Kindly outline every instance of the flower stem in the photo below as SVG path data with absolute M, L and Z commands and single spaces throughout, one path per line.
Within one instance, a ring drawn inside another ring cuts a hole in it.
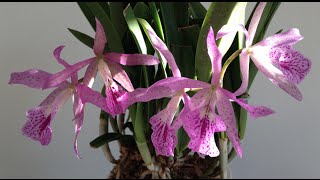
M 235 58 L 241 53 L 242 49 L 238 49 L 240 50 L 235 51 L 225 62 L 222 68 L 220 75 L 220 86 L 223 87 L 223 79 L 226 71 L 228 67 Z
M 220 156 L 219 154 L 220 166 L 220 171 L 221 179 L 227 179 L 228 175 L 228 156 L 227 145 L 228 139 L 224 138 L 219 138 Z

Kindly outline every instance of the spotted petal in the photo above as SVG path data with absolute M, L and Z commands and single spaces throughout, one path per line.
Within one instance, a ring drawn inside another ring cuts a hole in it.
M 194 111 L 190 112 L 189 116 L 185 121 L 184 128 L 188 134 L 190 138 L 190 142 L 189 142 L 188 146 L 191 150 L 199 153 L 204 155 L 208 155 L 211 157 L 215 157 L 219 155 L 219 151 L 216 145 L 214 137 L 214 133 L 217 132 L 216 130 L 214 121 L 211 121 L 207 118 L 201 118 L 200 111 L 199 109 Z
M 210 100 L 210 96 L 212 93 L 211 94 L 212 89 L 210 88 L 205 88 L 200 90 L 195 94 L 193 95 L 189 102 L 189 106 L 191 111 L 195 110 L 196 109 L 200 108 L 209 103 L 207 102 Z
M 295 84 L 288 80 L 284 73 L 275 66 L 272 64 L 271 60 L 268 60 L 268 55 L 265 49 L 266 48 L 261 47 L 259 48 L 255 47 L 255 49 L 254 53 L 250 55 L 250 56 L 252 60 L 255 64 L 258 69 L 273 83 L 279 87 L 293 97 L 298 100 L 301 101 L 303 97 L 301 93 Z
M 35 107 L 35 108 L 28 110 L 26 114 L 27 120 L 25 124 L 22 128 L 23 135 L 29 137 L 34 140 L 38 141 L 43 145 L 47 145 L 50 143 L 52 135 L 52 131 L 50 127 L 50 124 L 52 120 L 57 112 L 67 100 L 71 93 L 71 92 L 68 88 L 57 95 L 53 101 L 53 102 L 48 105 Z
M 52 131 L 50 125 L 52 119 L 54 115 L 51 114 L 50 107 L 48 106 L 41 106 L 34 108 L 27 111 L 26 115 L 27 119 L 27 121 L 22 128 L 22 134 L 36 141 L 38 141 L 43 145 L 48 145 L 51 141 L 52 135 Z
M 113 116 L 114 117 L 115 115 L 124 113 L 126 109 L 123 109 L 121 105 L 121 103 L 119 103 L 118 98 L 124 94 L 125 92 L 123 89 L 114 82 L 111 82 L 107 84 L 111 84 L 108 86 L 106 86 L 106 103 L 110 112 L 109 114 Z
M 58 85 L 62 82 L 69 78 L 70 77 L 75 73 L 96 59 L 94 58 L 90 58 L 83 61 L 77 63 L 59 72 L 49 76 L 49 77 L 45 83 L 43 87 L 43 89 L 44 89 L 57 86 Z
M 47 72 L 40 70 L 35 69 L 31 69 L 26 71 L 21 72 L 17 72 L 11 73 L 9 84 L 20 84 L 25 85 L 29 87 L 38 89 L 42 89 L 45 83 L 51 74 Z
M 168 115 L 168 111 L 169 110 L 165 109 L 155 115 L 151 117 L 150 121 L 151 125 L 153 131 L 151 137 L 152 142 L 156 150 L 157 154 L 165 156 L 174 156 L 174 149 L 177 143 L 176 131 L 172 128 L 170 126 L 170 115 Z
M 229 98 L 224 95 L 221 91 L 217 90 L 216 92 L 217 96 L 217 106 L 218 112 L 223 121 L 226 126 L 226 129 L 227 135 L 235 150 L 241 159 L 242 155 L 242 151 L 241 144 L 236 127 L 236 121 L 233 108 L 231 103 L 229 100 Z
M 84 85 L 80 84 L 76 86 L 77 92 L 78 92 L 83 104 L 88 103 L 94 104 L 95 105 L 103 110 L 109 114 L 111 114 L 111 112 L 106 103 L 105 99 L 99 92 L 95 91 L 88 87 Z
M 294 50 L 291 46 L 285 46 L 281 47 L 271 48 L 269 52 L 269 57 L 271 61 L 276 67 L 280 69 L 287 78 L 287 79 L 293 83 L 298 84 L 302 81 L 309 72 L 311 68 L 311 61 L 305 57 L 298 51 Z
M 224 95 L 230 99 L 234 100 L 237 103 L 247 111 L 249 112 L 251 118 L 254 119 L 260 117 L 267 116 L 273 114 L 274 112 L 273 110 L 267 107 L 263 106 L 252 106 L 248 104 L 242 99 L 237 99 L 235 95 L 224 89 L 220 88 L 219 87 L 219 91 L 224 94 Z

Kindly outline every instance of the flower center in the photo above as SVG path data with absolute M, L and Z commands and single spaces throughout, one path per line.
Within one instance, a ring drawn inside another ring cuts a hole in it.
M 253 53 L 252 47 L 250 45 L 247 49 L 248 56 L 249 55 Z

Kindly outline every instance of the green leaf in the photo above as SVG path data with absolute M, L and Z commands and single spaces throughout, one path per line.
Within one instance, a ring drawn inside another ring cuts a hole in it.
M 160 17 L 159 18 L 158 10 L 154 2 L 150 2 L 148 3 L 149 5 L 150 11 L 153 17 L 155 24 L 155 31 L 160 38 L 164 41 L 165 41 L 163 30 Z
M 215 33 L 224 25 L 227 24 L 238 24 L 241 20 L 241 16 L 245 13 L 246 2 L 216 2 L 211 4 L 208 10 L 201 28 L 197 46 L 195 61 L 196 74 L 198 79 L 203 81 L 208 82 L 212 72 L 212 68 L 211 63 L 209 56 L 207 52 L 207 43 L 206 45 L 207 34 L 211 25 Z M 223 56 L 227 51 L 233 41 L 230 37 L 226 36 L 221 38 L 217 41 L 217 45 Z
M 147 20 L 149 23 L 152 19 L 152 18 L 149 7 L 144 3 L 142 2 L 137 2 L 133 9 L 134 13 L 137 18 L 141 18 Z
M 78 5 L 85 16 L 90 24 L 95 31 L 96 26 L 95 21 L 95 16 L 94 14 L 88 6 L 86 2 L 77 2 Z
M 67 29 L 80 41 L 87 46 L 91 48 L 93 48 L 94 43 L 94 39 L 91 37 L 83 33 L 73 29 L 69 28 Z
M 109 2 L 110 6 L 110 18 L 113 25 L 117 31 L 119 35 L 119 36 L 121 40 L 123 36 L 127 29 L 127 27 L 125 19 L 123 15 L 123 11 L 127 4 L 128 3 L 122 2 Z
M 193 79 L 195 76 L 194 59 L 194 55 L 192 46 L 184 46 L 172 45 L 172 53 L 174 56 L 176 60 L 177 65 L 181 72 L 183 76 L 183 77 L 187 77 Z
M 200 3 L 202 2 L 189 2 L 189 6 L 193 19 L 198 18 L 204 18 L 207 12 L 206 8 Z
M 98 2 L 98 4 L 102 7 L 106 14 L 110 17 L 110 6 L 108 2 Z
M 138 22 L 136 18 L 133 10 L 130 4 L 128 4 L 128 5 L 125 9 L 123 13 L 124 13 L 124 15 L 125 19 L 130 31 L 132 34 L 140 52 L 140 53 L 145 54 L 147 54 L 147 49 L 145 41 L 142 33 Z
M 107 143 L 111 142 L 115 140 L 120 140 L 118 139 L 124 138 L 129 136 L 131 135 L 124 135 L 117 133 L 109 133 L 102 135 L 98 137 L 92 141 L 90 143 L 90 147 L 94 148 L 98 148 Z
M 188 26 L 187 27 L 181 28 L 178 29 L 179 33 L 182 38 L 181 40 L 181 44 L 185 45 L 192 46 L 192 47 L 194 54 L 196 53 L 197 43 L 200 31 L 200 27 L 196 24 Z
M 111 51 L 116 52 L 123 53 L 124 51 L 122 45 L 121 40 L 117 31 L 112 23 L 110 19 L 102 7 L 96 2 L 91 2 L 86 4 L 88 5 L 88 6 L 101 23 L 104 29 L 108 42 L 108 46 L 109 46 Z
M 266 31 L 274 15 L 281 3 L 282 2 L 267 2 L 258 25 L 255 36 L 253 40 L 253 44 L 254 44 L 260 41 L 264 38 Z M 250 61 L 249 75 L 248 90 L 248 92 L 250 88 L 257 73 L 257 67 Z M 253 15 L 254 11 L 254 9 L 248 21 L 247 22 L 246 27 L 248 27 L 250 23 L 252 15 Z M 255 8 L 256 8 L 258 4 L 257 4 Z
M 190 140 L 190 139 L 188 135 L 185 130 L 184 130 L 182 126 L 181 129 L 180 127 L 177 133 L 178 142 L 176 147 L 176 151 L 178 156 L 182 155 L 182 153 L 187 147 Z
M 164 27 L 165 34 L 166 44 L 169 50 L 171 50 L 171 45 L 173 44 L 177 44 L 182 45 L 178 42 L 180 42 L 178 32 L 178 28 L 180 28 L 185 27 L 189 25 L 189 18 L 188 3 L 186 2 L 180 3 L 182 2 L 160 2 L 160 11 L 162 16 L 162 20 Z

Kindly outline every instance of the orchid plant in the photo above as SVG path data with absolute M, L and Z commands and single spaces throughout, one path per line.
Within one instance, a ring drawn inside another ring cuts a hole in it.
M 102 147 L 107 158 L 111 163 L 118 164 L 124 163 L 113 157 L 108 143 L 117 139 L 122 147 L 128 147 L 133 144 L 137 149 L 149 173 L 155 178 L 172 178 L 173 165 L 162 166 L 158 157 L 166 157 L 174 163 L 188 156 L 196 156 L 208 160 L 209 164 L 201 175 L 203 177 L 219 172 L 222 179 L 227 177 L 228 164 L 237 154 L 240 159 L 243 155 L 241 144 L 243 138 L 248 112 L 251 119 L 271 115 L 275 111 L 265 106 L 248 104 L 248 92 L 257 70 L 261 71 L 269 80 L 297 100 L 302 101 L 302 95 L 297 86 L 310 71 L 311 61 L 298 51 L 291 47 L 303 38 L 296 27 L 263 39 L 269 24 L 280 3 L 257 3 L 246 25 L 244 22 L 246 2 L 231 2 L 227 3 L 219 2 L 212 3 L 207 11 L 199 2 L 173 3 L 169 2 L 129 3 L 114 2 L 106 3 L 102 2 L 92 3 L 78 2 L 79 6 L 95 31 L 94 38 L 73 29 L 68 29 L 75 37 L 93 50 L 95 56 L 71 65 L 60 56 L 64 46 L 57 47 L 53 52 L 54 57 L 64 68 L 60 72 L 50 73 L 36 69 L 12 73 L 9 84 L 20 84 L 37 89 L 55 88 L 40 105 L 28 110 L 26 114 L 27 121 L 21 129 L 24 135 L 47 146 L 54 137 L 50 125 L 56 114 L 68 99 L 72 95 L 75 127 L 74 149 L 76 156 L 80 158 L 77 146 L 77 138 L 82 126 L 84 118 L 85 104 L 90 103 L 101 109 L 99 136 L 89 144 L 95 148 Z M 101 92 L 92 89 L 98 71 L 105 83 Z M 86 67 L 83 78 L 78 79 L 78 71 Z M 114 132 L 109 132 L 109 123 Z

